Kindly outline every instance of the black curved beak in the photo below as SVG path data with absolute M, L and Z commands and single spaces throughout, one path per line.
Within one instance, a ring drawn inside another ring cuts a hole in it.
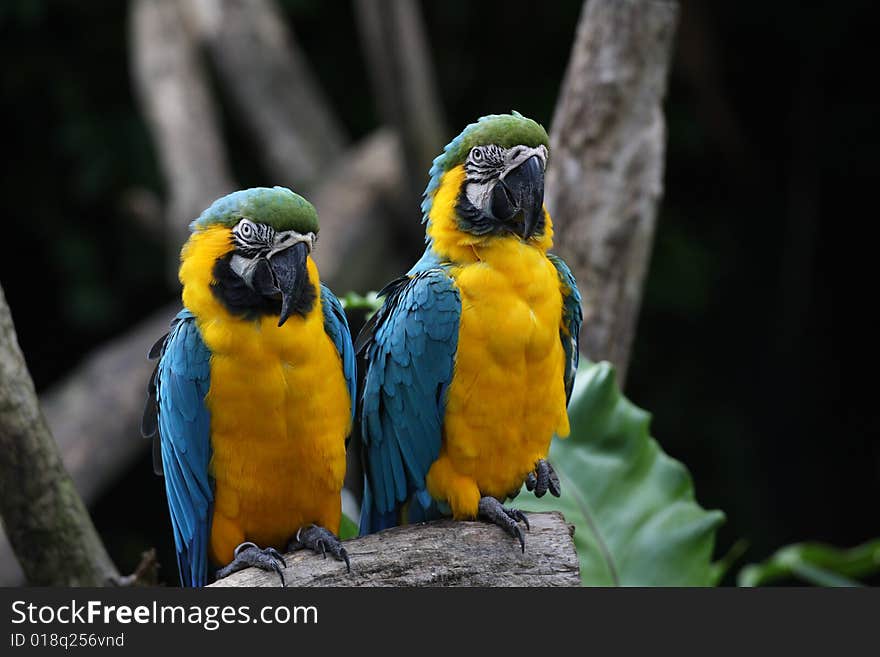
M 492 200 L 493 212 L 497 212 L 496 217 L 506 219 L 504 215 L 506 209 L 512 219 L 518 211 L 522 213 L 522 224 L 516 227 L 522 229 L 518 234 L 525 240 L 529 240 L 543 215 L 544 180 L 544 169 L 543 164 L 538 156 L 532 156 L 506 175 L 495 187 Z
M 300 242 L 271 256 L 269 262 L 274 281 L 275 294 L 280 293 L 281 297 L 281 308 L 278 326 L 282 326 L 291 314 L 296 303 L 299 299 L 308 278 L 307 267 L 308 247 L 306 243 Z

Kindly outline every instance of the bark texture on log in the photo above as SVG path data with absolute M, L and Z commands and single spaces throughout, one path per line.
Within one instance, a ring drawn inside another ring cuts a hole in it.
M 184 26 L 183 16 L 177 3 L 165 0 L 134 0 L 131 6 L 130 22 L 132 74 L 138 98 L 154 140 L 167 191 L 166 220 L 165 225 L 169 259 L 169 280 L 176 284 L 179 248 L 188 236 L 188 226 L 213 200 L 234 190 L 235 186 L 228 164 L 216 110 L 196 42 Z
M 325 168 L 342 155 L 345 143 L 343 130 L 284 19 L 273 0 L 181 0 L 180 5 L 206 49 L 216 69 L 222 90 L 231 100 L 236 113 L 248 129 L 273 184 L 288 186 L 299 192 L 313 185 L 324 172 Z
M 572 538 L 573 530 L 560 513 L 527 513 L 532 529 L 526 533 L 526 551 L 521 553 L 519 543 L 498 527 L 487 523 L 446 520 L 395 528 L 344 542 L 351 560 L 351 573 L 346 572 L 344 564 L 331 558 L 324 559 L 311 552 L 299 551 L 285 555 L 285 578 L 288 586 L 308 587 L 313 586 L 386 586 L 407 587 L 448 586 L 580 586 L 579 563 Z M 220 587 L 272 587 L 280 584 L 277 574 L 249 568 L 213 584 Z
M 677 3 L 664 0 L 590 0 L 585 4 L 551 127 L 551 164 L 548 171 L 545 200 L 553 215 L 558 252 L 572 268 L 584 298 L 584 324 L 580 342 L 581 350 L 592 360 L 609 360 L 616 366 L 621 384 L 624 380 L 641 301 L 642 287 L 650 256 L 658 205 L 662 194 L 665 146 L 665 128 L 662 108 L 677 16 Z
M 0 515 L 16 555 L 30 585 L 101 586 L 118 576 L 86 509 L 62 463 L 58 449 L 41 412 L 32 381 L 18 343 L 10 311 L 0 286 Z

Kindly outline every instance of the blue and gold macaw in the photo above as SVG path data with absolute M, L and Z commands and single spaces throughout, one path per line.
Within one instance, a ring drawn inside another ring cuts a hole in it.
M 571 272 L 563 261 L 547 252 L 552 245 L 552 220 L 543 205 L 544 172 L 548 156 L 548 136 L 541 125 L 516 113 L 487 116 L 470 125 L 434 160 L 422 206 L 427 245 L 424 255 L 407 274 L 383 289 L 384 303 L 359 336 L 357 350 L 366 349 L 368 365 L 363 396 L 362 429 L 365 462 L 365 489 L 360 532 L 369 533 L 404 522 L 426 519 L 450 511 L 455 519 L 483 518 L 500 526 L 525 545 L 519 521 L 529 527 L 525 514 L 502 503 L 517 494 L 524 483 L 539 496 L 560 493 L 559 480 L 546 458 L 553 435 L 566 436 L 569 431 L 567 407 L 578 363 L 578 334 L 582 320 L 580 296 Z
M 209 562 L 222 567 L 215 575 L 220 578 L 250 565 L 277 572 L 283 582 L 281 549 L 304 547 L 350 562 L 338 538 L 347 437 L 353 424 L 356 392 L 355 357 L 345 313 L 338 299 L 321 282 L 311 254 L 319 227 L 314 206 L 285 187 L 240 190 L 216 201 L 191 224 L 192 234 L 182 249 L 180 275 L 184 308 L 175 318 L 170 333 L 156 343 L 149 355 L 160 359 L 150 383 L 142 433 L 154 437 L 154 465 L 164 476 L 182 585 L 202 586 L 209 580 Z

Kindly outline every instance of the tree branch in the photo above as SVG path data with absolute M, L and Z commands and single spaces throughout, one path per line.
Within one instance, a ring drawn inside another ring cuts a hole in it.
M 343 131 L 284 19 L 273 0 L 201 0 L 195 3 L 182 0 L 181 6 L 204 44 L 217 72 L 223 91 L 227 93 L 237 114 L 248 129 L 273 183 L 293 187 L 297 192 L 309 188 L 322 176 L 325 168 L 342 155 L 345 142 Z
M 396 276 L 405 265 L 391 233 L 392 226 L 387 218 L 402 194 L 404 172 L 402 164 L 400 140 L 397 133 L 389 129 L 381 129 L 370 135 L 352 149 L 324 174 L 324 183 L 312 194 L 311 199 L 318 210 L 321 229 L 315 255 L 322 279 L 341 294 L 350 289 L 364 290 L 375 289 Z
M 106 552 L 87 511 L 61 461 L 58 448 L 41 413 L 32 381 L 18 343 L 10 311 L 0 286 L 0 514 L 16 555 L 30 585 L 101 586 L 118 577 L 118 573 Z
M 677 16 L 677 3 L 663 0 L 590 0 L 585 3 L 551 129 L 551 166 L 547 174 L 546 203 L 553 211 L 559 253 L 573 269 L 584 297 L 585 320 L 580 342 L 582 351 L 593 360 L 608 360 L 616 365 L 620 382 L 624 381 L 652 244 L 657 211 L 662 192 L 665 146 L 665 128 L 662 108 Z
M 58 446 L 65 469 L 86 506 L 90 505 L 128 469 L 149 447 L 149 441 L 139 438 L 138 428 L 146 393 L 146 383 L 154 366 L 145 356 L 150 345 L 168 329 L 169 321 L 179 309 L 179 303 L 174 303 L 162 308 L 127 333 L 116 338 L 89 354 L 73 371 L 42 394 L 40 400 L 44 416 Z M 13 585 L 21 582 L 24 574 L 14 556 L 12 548 L 6 536 L 0 531 L 0 585 Z
M 165 230 L 169 257 L 169 277 L 176 288 L 179 248 L 188 236 L 188 224 L 213 200 L 234 190 L 234 182 L 227 163 L 225 147 L 206 76 L 195 41 L 184 27 L 178 3 L 162 0 L 134 0 L 131 6 L 130 19 L 132 75 L 140 105 L 153 137 L 167 190 Z
M 323 559 L 310 552 L 300 551 L 286 555 L 284 575 L 288 586 L 396 586 L 400 587 L 453 586 L 580 586 L 579 564 L 572 537 L 573 529 L 558 512 L 527 514 L 532 528 L 526 535 L 526 551 L 522 553 L 517 542 L 498 527 L 482 522 L 467 522 L 447 520 L 395 528 L 344 542 L 351 559 L 351 573 L 347 573 L 343 564 L 332 559 Z M 211 586 L 234 587 L 279 586 L 277 574 L 249 568 L 219 581 Z
M 421 235 L 419 224 L 412 221 L 411 209 L 418 206 L 424 184 L 424 175 L 433 159 L 442 149 L 446 135 L 441 102 L 436 91 L 436 83 L 423 21 L 418 4 L 413 0 L 358 0 L 355 5 L 359 30 L 367 60 L 373 91 L 383 122 L 397 131 L 401 138 L 405 164 L 404 187 L 407 193 L 400 198 L 407 210 L 400 214 L 407 219 L 400 227 L 405 235 L 414 239 Z
M 73 372 L 49 388 L 41 397 L 46 418 L 62 452 L 65 464 L 79 492 L 87 504 L 94 502 L 107 487 L 133 464 L 143 450 L 149 447 L 149 441 L 139 438 L 139 420 L 143 412 L 147 382 L 155 365 L 145 357 L 151 345 L 168 330 L 169 322 L 180 309 L 179 302 L 161 308 L 129 332 L 114 339 L 86 357 Z

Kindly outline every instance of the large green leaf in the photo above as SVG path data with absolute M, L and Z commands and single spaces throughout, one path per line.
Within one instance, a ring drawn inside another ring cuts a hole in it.
M 684 466 L 664 453 L 649 433 L 650 415 L 623 397 L 616 383 L 614 368 L 609 363 L 581 363 L 569 408 L 572 432 L 566 440 L 554 439 L 549 458 L 561 480 L 563 497 L 557 499 L 548 494 L 539 499 L 524 489 L 516 501 L 519 508 L 535 511 L 560 510 L 575 527 L 575 541 L 584 585 L 695 586 L 716 584 L 718 571 L 712 564 L 715 532 L 724 519 L 723 512 L 705 510 L 696 503 L 691 478 Z

